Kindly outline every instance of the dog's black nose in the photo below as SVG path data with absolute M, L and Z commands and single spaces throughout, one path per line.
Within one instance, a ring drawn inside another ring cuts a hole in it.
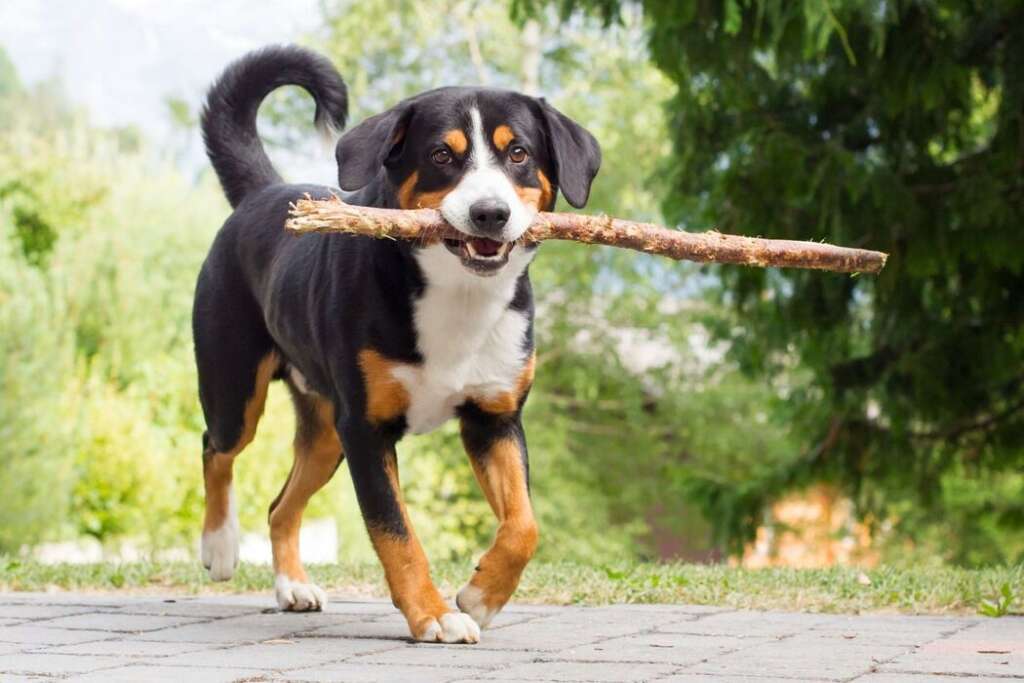
M 499 199 L 483 199 L 475 202 L 471 205 L 469 211 L 470 219 L 474 227 L 485 235 L 490 236 L 498 235 L 510 217 L 510 209 L 507 203 Z

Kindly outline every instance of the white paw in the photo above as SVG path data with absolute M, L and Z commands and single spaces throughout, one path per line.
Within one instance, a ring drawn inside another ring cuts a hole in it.
M 223 525 L 219 529 L 203 533 L 201 541 L 201 560 L 204 566 L 208 569 L 210 578 L 215 581 L 226 581 L 232 577 L 239 560 L 239 531 L 237 517 L 232 497 L 228 513 Z
M 281 610 L 301 612 L 306 611 L 321 611 L 328 601 L 326 593 L 316 585 L 309 583 L 304 583 L 293 581 L 283 574 L 278 574 L 275 580 L 275 590 L 277 602 Z
M 483 591 L 479 588 L 468 583 L 458 593 L 456 597 L 456 603 L 460 610 L 470 616 L 480 628 L 485 628 L 501 608 L 490 608 L 485 605 L 483 599 Z
M 480 630 L 478 626 L 468 615 L 457 612 L 450 612 L 441 616 L 440 620 L 432 620 L 426 629 L 417 639 L 422 641 L 431 642 L 458 643 L 478 643 L 480 639 Z

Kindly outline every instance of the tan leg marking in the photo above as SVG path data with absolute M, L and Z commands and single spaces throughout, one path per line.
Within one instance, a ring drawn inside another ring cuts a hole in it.
M 496 148 L 502 151 L 504 151 L 515 137 L 515 134 L 509 126 L 503 124 L 496 127 L 493 133 L 492 138 Z
M 534 378 L 536 361 L 536 353 L 530 356 L 517 379 L 516 383 L 511 391 L 504 392 L 489 398 L 473 398 L 474 403 L 486 412 L 496 414 L 514 413 L 519 407 L 522 397 L 531 386 Z
M 279 365 L 279 359 L 275 351 L 265 357 L 257 366 L 253 391 L 244 408 L 242 431 L 236 444 L 226 451 L 204 453 L 203 466 L 205 497 L 205 509 L 202 545 L 202 561 L 209 567 L 211 576 L 214 580 L 225 580 L 231 577 L 237 560 L 237 521 L 232 505 L 231 487 L 233 476 L 233 460 L 253 440 L 259 420 L 263 413 L 269 383 Z
M 404 538 L 382 529 L 370 527 L 369 531 L 372 543 L 383 566 L 393 603 L 405 615 L 411 634 L 418 640 L 457 642 L 478 642 L 480 633 L 466 631 L 463 624 L 451 621 L 452 612 L 439 593 L 430 576 L 429 563 L 414 531 L 407 513 L 401 491 L 394 454 L 390 452 L 385 459 L 384 466 L 398 506 L 406 533 Z
M 409 405 L 409 395 L 401 383 L 392 372 L 396 364 L 372 349 L 364 349 L 359 354 L 359 364 L 363 374 L 366 397 L 366 416 L 370 422 L 376 424 L 394 419 L 404 414 Z
M 483 555 L 471 580 L 459 593 L 457 600 L 460 608 L 470 614 L 481 626 L 485 626 L 508 601 L 518 584 L 522 571 L 535 552 L 539 533 L 530 502 L 522 454 L 518 441 L 506 438 L 495 442 L 482 457 L 471 458 L 475 475 L 500 524 L 492 547 Z
M 306 417 L 313 423 L 299 425 L 294 443 L 294 459 L 292 468 L 284 487 L 272 506 L 269 519 L 278 602 L 282 609 L 304 610 L 321 608 L 324 596 L 318 588 L 309 585 L 308 578 L 300 559 L 299 537 L 303 513 L 310 498 L 330 480 L 343 457 L 342 446 L 335 429 L 333 405 L 328 401 L 306 396 L 299 400 L 315 402 L 314 417 Z

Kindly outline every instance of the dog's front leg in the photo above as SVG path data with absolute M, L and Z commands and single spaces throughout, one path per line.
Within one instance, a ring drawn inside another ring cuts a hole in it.
M 411 634 L 416 640 L 452 643 L 477 643 L 480 637 L 479 627 L 469 616 L 450 609 L 431 580 L 428 561 L 413 529 L 405 508 L 399 484 L 394 441 L 387 438 L 370 425 L 349 426 L 338 424 L 358 500 L 372 543 L 383 566 L 393 602 L 406 618 Z
M 508 601 L 518 584 L 522 572 L 534 553 L 538 539 L 538 531 L 529 496 L 528 460 L 525 436 L 518 413 L 500 415 L 487 412 L 469 405 L 461 414 L 461 434 L 477 479 L 500 524 L 493 545 L 481 558 L 469 583 L 458 592 L 457 601 L 459 608 L 470 615 L 481 627 L 485 627 Z

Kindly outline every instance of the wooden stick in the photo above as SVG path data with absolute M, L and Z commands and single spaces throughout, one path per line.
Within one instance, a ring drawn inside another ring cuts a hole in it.
M 707 263 L 726 263 L 752 266 L 806 268 L 837 272 L 878 274 L 885 265 L 887 253 L 834 246 L 824 243 L 756 238 L 723 234 L 715 231 L 692 233 L 674 230 L 653 224 L 635 222 L 604 216 L 541 212 L 520 240 L 526 244 L 555 239 L 625 248 L 675 259 Z M 351 206 L 338 199 L 316 200 L 305 198 L 294 203 L 286 227 L 296 233 L 346 233 L 430 243 L 446 238 L 465 239 L 466 235 L 454 229 L 433 209 L 401 210 Z

